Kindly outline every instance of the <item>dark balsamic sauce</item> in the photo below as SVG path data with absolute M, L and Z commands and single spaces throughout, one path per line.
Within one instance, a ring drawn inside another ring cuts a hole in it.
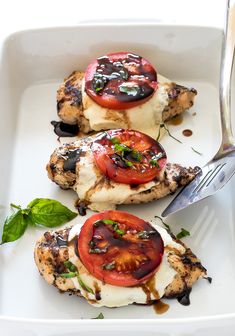
M 183 115 L 178 115 L 174 117 L 169 121 L 168 122 L 169 124 L 173 125 L 177 126 L 175 125 L 180 125 L 183 121 Z
M 182 131 L 183 135 L 187 137 L 193 136 L 191 135 L 193 134 L 192 130 L 188 129 L 186 129 Z
M 76 207 L 78 211 L 81 216 L 85 216 L 86 214 L 87 205 L 85 204 L 86 203 L 78 200 L 75 204 L 75 208 Z
M 101 293 L 100 295 L 101 291 L 101 290 L 98 285 L 97 282 L 94 282 L 95 293 L 95 297 L 97 301 L 101 300 Z
M 66 155 L 66 158 L 64 162 L 64 166 L 63 167 L 64 171 L 70 171 L 74 173 L 76 172 L 76 163 L 80 160 L 80 156 L 82 152 L 82 150 L 77 148 L 78 149 L 71 150 L 70 149 Z
M 182 295 L 177 298 L 178 302 L 183 305 L 186 306 L 190 305 L 190 294 L 192 289 L 191 288 L 187 288 Z
M 66 241 L 63 237 L 62 238 L 59 234 L 57 237 L 56 235 L 56 240 L 59 247 L 67 247 L 68 245 L 67 239 Z
M 155 304 L 153 304 L 153 307 L 156 313 L 158 314 L 162 314 L 166 312 L 167 310 L 168 312 L 169 306 L 169 305 L 161 301 L 162 300 L 157 300 Z
M 79 128 L 78 125 L 72 125 L 64 123 L 61 121 L 51 121 L 51 123 L 54 127 L 54 133 L 60 137 L 73 137 L 77 136 L 79 132 Z
M 205 277 L 205 278 L 211 285 L 212 281 L 212 277 Z
M 80 258 L 78 250 L 78 242 L 77 235 L 74 239 L 74 250 L 77 257 Z

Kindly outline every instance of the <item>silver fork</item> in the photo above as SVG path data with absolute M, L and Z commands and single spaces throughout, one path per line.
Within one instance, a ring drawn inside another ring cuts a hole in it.
M 231 79 L 234 55 L 235 37 L 235 1 L 229 0 L 227 4 L 226 22 L 224 32 L 222 47 L 220 78 L 220 87 L 219 91 L 221 124 L 222 134 L 222 140 L 221 145 L 217 153 L 214 157 L 197 175 L 194 180 L 181 190 L 178 194 L 163 212 L 161 216 L 165 217 L 207 197 L 212 195 L 225 185 L 235 173 L 235 140 L 233 136 L 231 124 Z

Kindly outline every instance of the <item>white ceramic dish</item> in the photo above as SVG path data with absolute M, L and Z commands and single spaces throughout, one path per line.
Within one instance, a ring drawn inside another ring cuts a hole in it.
M 1 146 L 1 176 L 0 189 L 1 223 L 9 212 L 9 202 L 25 205 L 35 197 L 48 197 L 57 199 L 72 208 L 76 195 L 69 191 L 62 191 L 48 180 L 45 170 L 45 166 L 51 153 L 58 144 L 50 124 L 51 120 L 56 119 L 55 94 L 59 82 L 74 69 L 84 69 L 91 59 L 109 51 L 127 50 L 141 54 L 152 62 L 160 73 L 180 83 L 194 86 L 198 91 L 195 106 L 185 115 L 183 123 L 178 126 L 171 126 L 172 133 L 183 141 L 183 146 L 170 138 L 164 138 L 162 142 L 168 153 L 169 160 L 188 165 L 203 165 L 215 154 L 220 142 L 218 83 L 220 52 L 222 31 L 214 28 L 167 26 L 152 24 L 128 25 L 84 25 L 76 27 L 58 28 L 20 32 L 11 36 L 5 41 L 1 55 L 0 74 L 1 122 L 0 126 Z M 185 241 L 201 259 L 213 281 L 211 285 L 204 281 L 199 281 L 193 288 L 190 307 L 181 306 L 176 300 L 170 302 L 170 310 L 165 315 L 156 315 L 151 307 L 131 306 L 116 309 L 94 308 L 81 299 L 59 294 L 56 289 L 47 285 L 39 275 L 33 260 L 33 248 L 36 239 L 43 233 L 44 229 L 28 230 L 24 237 L 15 243 L 0 247 L 0 325 L 1 335 L 14 335 L 16 330 L 28 335 L 89 335 L 95 331 L 96 335 L 117 335 L 121 333 L 131 335 L 157 335 L 182 335 L 183 331 L 187 335 L 208 335 L 207 331 L 212 330 L 214 336 L 221 330 L 231 332 L 235 323 L 235 269 L 234 256 L 235 248 L 233 196 L 234 197 L 235 178 L 224 189 L 213 197 L 189 208 L 171 217 L 167 221 L 175 233 L 182 227 L 187 228 L 192 234 Z M 160 213 L 171 199 L 170 198 L 138 207 L 120 207 L 151 221 L 155 215 Z M 183 137 L 182 130 L 187 128 L 193 129 L 193 136 L 189 138 Z M 101 312 L 105 315 L 105 320 L 90 320 Z M 192 151 L 191 146 L 204 154 L 201 156 Z

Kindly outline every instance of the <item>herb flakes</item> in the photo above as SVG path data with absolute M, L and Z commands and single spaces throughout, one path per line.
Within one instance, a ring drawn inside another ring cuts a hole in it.
M 181 228 L 181 231 L 175 236 L 179 239 L 181 239 L 187 236 L 190 236 L 190 232 L 183 228 Z

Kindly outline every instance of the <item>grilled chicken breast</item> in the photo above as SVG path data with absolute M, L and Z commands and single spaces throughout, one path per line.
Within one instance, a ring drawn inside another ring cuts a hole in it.
M 170 81 L 161 75 L 158 75 L 158 89 L 148 101 L 136 107 L 130 108 L 126 110 L 115 110 L 102 107 L 93 101 L 86 93 L 84 89 L 84 72 L 75 71 L 67 78 L 66 78 L 57 91 L 57 107 L 58 115 L 63 122 L 69 124 L 78 124 L 81 132 L 86 133 L 108 129 L 127 128 L 138 130 L 155 138 L 159 131 L 159 125 L 164 122 L 183 112 L 193 106 L 194 98 L 197 92 L 194 88 L 187 88 Z
M 178 187 L 183 186 L 190 182 L 198 172 L 200 168 L 186 168 L 176 164 L 167 163 L 164 173 L 156 179 L 149 182 L 137 185 L 131 185 L 122 183 L 118 183 L 106 177 L 97 166 L 94 157 L 91 147 L 96 137 L 87 137 L 68 144 L 64 144 L 55 150 L 51 156 L 47 168 L 49 178 L 63 189 L 72 189 L 76 191 L 78 196 L 78 200 L 83 203 L 89 208 L 96 211 L 101 211 L 109 209 L 114 209 L 117 204 L 133 204 L 144 203 L 159 199 L 167 195 L 175 192 Z
M 80 231 L 81 225 L 77 224 L 78 228 L 68 228 L 57 231 L 46 232 L 36 243 L 34 255 L 36 264 L 40 273 L 49 285 L 53 285 L 63 292 L 72 292 L 79 296 L 85 297 L 88 302 L 96 306 L 106 306 L 110 307 L 121 306 L 133 303 L 148 304 L 152 303 L 162 297 L 169 298 L 178 298 L 179 302 L 186 305 L 189 304 L 189 294 L 194 283 L 200 278 L 207 278 L 206 270 L 202 265 L 199 259 L 194 255 L 190 249 L 165 229 L 155 224 L 151 223 L 158 231 L 161 235 L 164 242 L 164 254 L 161 266 L 153 277 L 148 282 L 136 287 L 125 287 L 113 286 L 104 283 L 94 278 L 86 269 L 79 258 L 77 251 L 77 237 Z M 82 287 L 77 281 L 70 278 L 64 278 L 60 274 L 67 272 L 65 262 L 69 260 L 78 267 L 80 279 L 83 283 Z M 86 288 L 89 288 L 88 292 Z

